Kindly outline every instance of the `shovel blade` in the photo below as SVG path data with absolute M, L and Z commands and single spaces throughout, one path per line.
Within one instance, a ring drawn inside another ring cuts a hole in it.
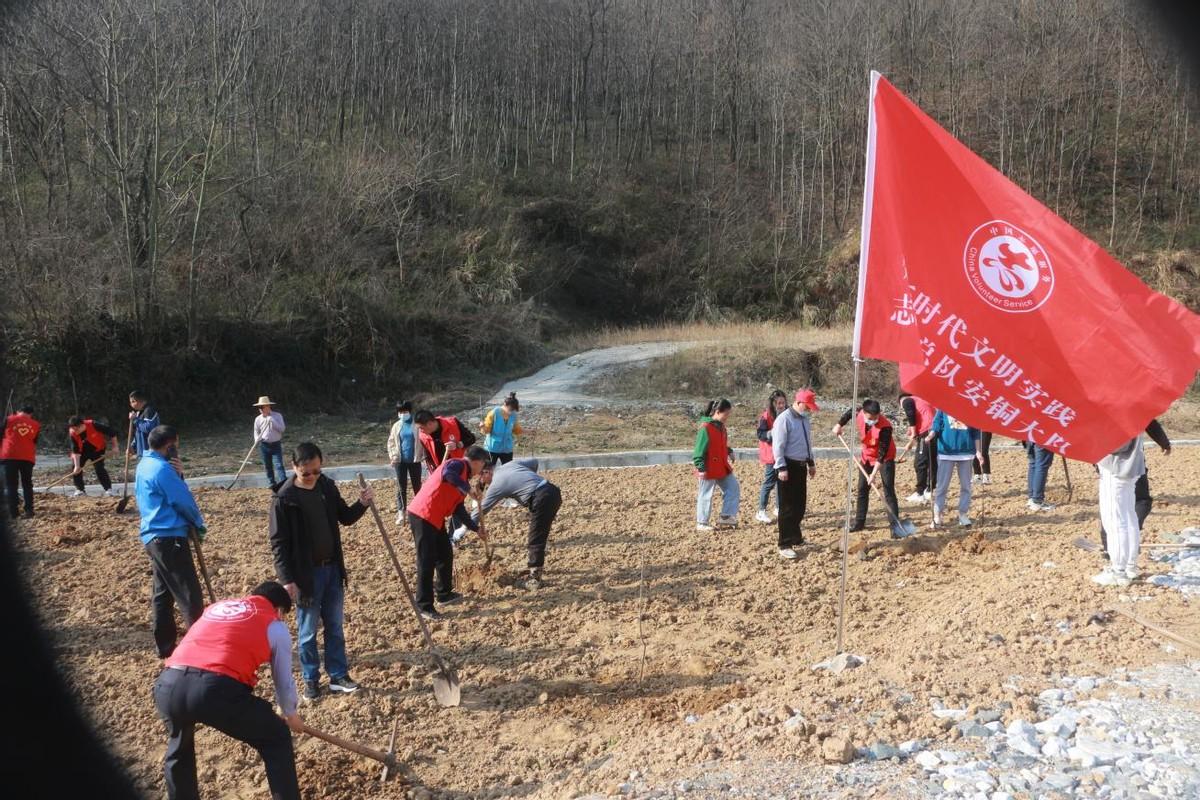
M 115 511 L 118 514 L 124 513 L 128 506 L 129 501 L 129 497 L 127 496 L 121 499 L 117 505 Z
M 917 528 L 915 524 L 908 520 L 904 520 L 897 525 L 893 526 L 893 530 L 897 537 L 902 538 L 906 538 L 912 536 L 917 532 Z
M 451 670 L 445 668 L 433 676 L 433 689 L 436 700 L 441 707 L 458 707 L 461 702 L 461 690 L 457 675 Z

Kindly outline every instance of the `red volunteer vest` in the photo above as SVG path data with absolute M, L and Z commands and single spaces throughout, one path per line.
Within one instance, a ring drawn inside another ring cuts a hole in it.
M 446 520 L 463 500 L 463 496 L 459 489 L 451 483 L 444 481 L 443 476 L 444 468 L 455 469 L 454 463 L 437 468 L 421 488 L 408 506 L 407 510 L 439 529 L 443 528 Z M 466 461 L 460 461 L 457 468 L 461 471 L 461 476 L 464 481 L 469 481 L 470 467 Z
M 917 420 L 916 426 L 918 434 L 926 434 L 931 429 L 936 412 L 936 409 L 931 403 L 914 395 L 910 397 L 914 402 Z
M 705 454 L 705 472 L 708 479 L 720 479 L 731 473 L 728 464 L 728 446 L 726 432 L 723 426 L 714 422 L 707 422 L 702 424 L 708 430 L 708 448 Z
M 95 428 L 93 419 L 84 420 L 84 433 L 82 437 L 74 432 L 71 433 L 71 437 L 79 452 L 83 452 L 83 444 L 85 440 L 91 447 L 99 452 L 103 453 L 107 445 L 107 437 Z
M 774 463 L 773 447 L 771 443 L 759 440 L 758 445 L 758 455 L 760 463 L 765 465 Z M 764 411 L 760 416 L 760 420 L 764 420 L 768 422 L 768 428 L 773 426 L 776 416 L 769 411 Z
M 0 443 L 0 460 L 13 460 L 31 462 L 36 462 L 36 438 L 40 430 L 40 423 L 27 414 L 18 413 L 7 417 L 3 439 Z
M 255 596 L 239 599 L 224 600 L 208 606 L 199 620 L 192 625 L 167 661 L 167 666 L 186 666 L 202 669 L 227 676 L 251 687 L 256 686 L 258 669 L 271 658 L 267 627 L 278 618 L 275 608 L 266 598 Z
M 867 426 L 864 413 L 859 411 L 856 418 L 856 423 L 862 448 L 861 452 L 863 461 L 873 465 L 880 459 L 878 452 L 880 430 L 892 428 L 891 422 L 881 413 L 873 426 Z M 881 459 L 885 461 L 894 459 L 896 454 L 894 434 L 889 443 L 888 451 Z
M 440 424 L 440 434 L 439 439 L 443 445 L 450 440 L 461 442 L 462 438 L 460 429 L 455 419 L 451 417 L 435 417 Z M 431 461 L 438 467 L 441 463 L 436 454 L 433 437 L 423 431 L 419 431 L 419 438 Z M 462 458 L 465 453 L 465 448 L 459 447 L 445 454 L 445 458 Z

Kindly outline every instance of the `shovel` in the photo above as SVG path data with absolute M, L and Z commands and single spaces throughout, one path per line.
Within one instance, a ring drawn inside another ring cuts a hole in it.
M 223 487 L 227 490 L 231 490 L 245 468 L 255 449 L 259 445 L 259 440 L 255 439 L 242 462 L 233 479 L 228 486 Z
M 126 442 L 127 442 L 125 457 L 122 497 L 116 507 L 115 512 L 119 514 L 124 513 L 128 505 L 129 500 L 128 491 L 130 457 L 129 450 L 132 445 L 132 441 L 134 422 L 133 417 L 130 417 Z
M 369 506 L 390 558 L 400 580 L 410 605 L 419 624 L 426 644 L 438 672 L 433 677 L 433 687 L 435 698 L 441 707 L 457 707 L 461 701 L 461 692 L 458 677 L 445 660 L 437 653 L 425 619 L 421 615 L 408 582 L 389 537 L 377 507 L 372 500 Z M 367 483 L 361 471 L 357 476 L 360 487 L 367 488 Z
M 395 726 L 394 721 L 392 742 L 388 752 L 382 752 L 358 743 L 324 732 L 312 727 L 306 723 L 301 723 L 301 729 L 304 733 L 344 749 L 377 761 L 384 765 L 384 778 L 385 780 L 389 770 L 398 770 L 398 762 L 395 756 L 394 746 Z
M 40 491 L 44 493 L 57 486 L 76 474 L 76 470 L 72 470 L 41 489 Z M 104 461 L 106 457 L 106 454 L 89 463 L 95 464 Z M 82 473 L 82 467 L 81 465 L 80 473 Z
M 875 491 L 892 523 L 892 531 L 902 537 L 912 536 L 916 531 L 916 526 L 910 521 L 902 521 L 896 517 L 888 506 L 882 491 L 873 481 L 862 465 L 854 455 L 844 438 L 839 433 L 838 437 L 857 467 L 859 471 Z
M 195 550 L 199 567 L 209 596 L 210 605 L 216 603 L 215 594 L 213 590 L 203 554 L 199 537 L 194 528 L 189 528 L 189 537 Z
M 1068 461 L 1065 456 L 1061 456 L 1067 492 L 1067 504 L 1071 503 L 1073 496 L 1073 488 L 1069 471 Z

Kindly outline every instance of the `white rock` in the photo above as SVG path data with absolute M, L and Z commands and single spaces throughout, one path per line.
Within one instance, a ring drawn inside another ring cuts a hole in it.
M 909 740 L 900 744 L 899 748 L 902 754 L 909 756 L 922 750 L 925 744 L 923 740 Z
M 827 660 L 812 665 L 811 669 L 815 671 L 827 670 L 835 674 L 840 673 L 847 669 L 857 667 L 866 663 L 866 658 L 849 653 L 841 653 Z
M 914 761 L 920 766 L 927 771 L 933 771 L 937 769 L 942 762 L 940 758 L 932 752 L 926 751 L 922 751 L 915 756 Z
M 1095 689 L 1098 683 L 1093 679 L 1089 677 L 1079 679 L 1075 684 L 1075 689 L 1079 691 L 1089 692 Z
M 1015 719 L 1007 726 L 1006 731 L 1009 736 L 1019 736 L 1032 737 L 1036 738 L 1037 730 L 1032 724 L 1022 719 Z
M 1075 745 L 1069 748 L 1068 755 L 1074 761 L 1078 761 L 1085 769 L 1100 765 L 1107 765 L 1114 764 L 1119 760 L 1134 755 L 1129 749 L 1110 742 L 1099 740 L 1081 733 L 1075 740 Z
M 1064 692 L 1059 689 L 1048 689 L 1039 693 L 1038 698 L 1044 702 L 1061 702 L 1064 698 Z
M 962 760 L 963 756 L 961 753 L 955 751 L 945 750 L 939 750 L 936 754 L 941 761 L 945 763 L 956 763 Z
M 1064 756 L 1068 750 L 1067 742 L 1061 737 L 1052 735 L 1048 737 L 1046 741 L 1041 748 L 1041 753 L 1049 758 L 1059 758 Z
M 966 708 L 955 709 L 944 708 L 942 709 L 935 709 L 931 712 L 937 719 L 950 719 L 956 721 L 960 721 L 966 718 L 967 712 Z

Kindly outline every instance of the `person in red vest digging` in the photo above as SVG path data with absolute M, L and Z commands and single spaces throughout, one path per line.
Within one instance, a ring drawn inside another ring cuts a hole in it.
M 435 416 L 432 412 L 423 409 L 418 411 L 414 417 L 414 421 L 419 430 L 418 436 L 424 451 L 423 460 L 430 475 L 447 458 L 462 459 L 466 449 L 475 443 L 476 438 L 466 425 L 462 424 L 456 417 Z
M 196 724 L 204 724 L 253 747 L 262 756 L 272 799 L 298 800 L 300 794 L 290 730 L 300 732 L 303 722 L 297 711 L 297 696 L 291 673 L 292 640 L 283 618 L 292 608 L 292 598 L 280 583 L 267 581 L 254 588 L 248 597 L 220 601 L 207 607 L 165 663 L 165 667 L 155 682 L 152 692 L 158 713 L 168 729 L 168 745 L 164 760 L 164 776 L 169 800 L 197 800 L 200 796 L 196 771 L 194 736 Z M 269 662 L 281 718 L 269 703 L 253 693 L 259 668 Z
M 36 449 L 41 425 L 33 416 L 34 409 L 27 405 L 15 413 L 6 417 L 2 424 L 3 437 L 0 441 L 0 461 L 4 463 L 5 473 L 6 495 L 10 519 L 17 519 L 19 507 L 17 491 L 19 480 L 24 500 L 25 516 L 31 519 L 34 515 L 32 473 L 36 458 Z
M 417 578 L 416 602 L 422 616 L 430 620 L 440 619 L 441 615 L 434 607 L 434 573 L 438 576 L 437 603 L 447 605 L 460 601 L 463 595 L 453 591 L 453 549 L 446 522 L 451 517 L 471 531 L 479 531 L 480 527 L 464 507 L 464 499 L 472 493 L 470 481 L 491 464 L 490 454 L 483 447 L 473 446 L 465 452 L 465 458 L 451 457 L 434 469 L 408 507 L 409 522 L 415 542 Z
M 85 495 L 85 484 L 82 476 L 83 468 L 90 460 L 93 464 L 96 476 L 108 496 L 119 496 L 118 492 L 113 489 L 110 477 L 103 462 L 109 440 L 113 442 L 114 451 L 119 450 L 118 431 L 92 419 L 84 419 L 78 416 L 72 416 L 68 421 L 68 429 L 72 443 L 71 456 L 74 468 L 72 478 L 75 489 L 71 496 L 80 497 Z
M 896 453 L 893 424 L 881 413 L 880 404 L 874 399 L 865 399 L 855 417 L 856 430 L 861 446 L 859 462 L 869 474 L 869 479 L 859 472 L 855 520 L 849 531 L 854 532 L 863 530 L 865 526 L 870 486 L 876 478 L 880 477 L 886 504 L 891 516 L 892 538 L 902 538 L 906 533 L 900 523 L 899 511 L 895 488 L 895 461 Z M 847 410 L 833 429 L 834 436 L 841 436 L 842 430 L 850 421 L 853 410 Z
M 908 435 L 910 439 L 916 437 L 913 461 L 916 478 L 916 488 L 914 493 L 906 498 L 907 502 L 915 504 L 928 503 L 937 487 L 938 466 L 937 459 L 938 440 L 929 436 L 937 410 L 933 405 L 924 399 L 906 392 L 900 394 L 900 404 L 908 423 Z
M 710 401 L 701 417 L 693 453 L 693 462 L 699 482 L 696 509 L 697 531 L 711 531 L 714 527 L 709 523 L 714 489 L 719 485 L 722 493 L 722 505 L 717 527 L 736 527 L 740 495 L 740 486 L 733 472 L 733 451 L 729 445 L 725 425 L 732 408 L 731 401 L 722 398 Z

